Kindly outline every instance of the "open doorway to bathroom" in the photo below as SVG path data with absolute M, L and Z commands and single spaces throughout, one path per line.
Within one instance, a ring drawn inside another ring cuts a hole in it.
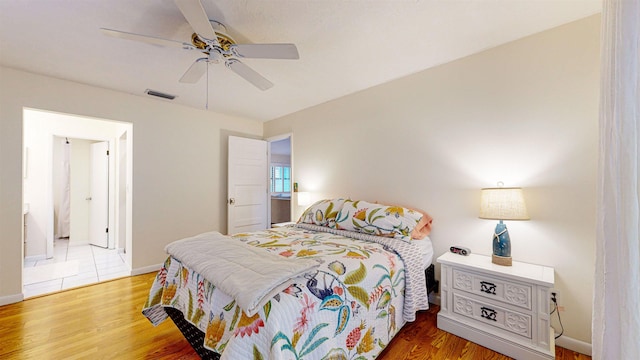
M 291 202 L 292 196 L 292 153 L 291 134 L 268 139 L 269 145 L 269 190 L 270 198 L 269 215 L 271 227 L 280 224 L 284 224 L 292 220 L 292 206 Z
M 23 154 L 24 250 L 23 291 L 25 298 L 130 275 L 131 269 L 131 170 L 132 124 L 29 109 L 25 109 L 23 119 Z

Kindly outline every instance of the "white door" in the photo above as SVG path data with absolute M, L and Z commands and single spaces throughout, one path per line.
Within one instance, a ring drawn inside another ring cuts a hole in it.
M 232 234 L 267 229 L 268 168 L 267 145 L 267 141 L 230 136 L 228 148 L 228 197 L 227 201 L 228 211 L 228 224 L 227 233 Z
M 99 142 L 91 144 L 91 162 L 90 185 L 89 226 L 89 242 L 90 244 L 106 248 L 108 247 L 108 199 L 109 170 L 108 147 L 108 142 Z

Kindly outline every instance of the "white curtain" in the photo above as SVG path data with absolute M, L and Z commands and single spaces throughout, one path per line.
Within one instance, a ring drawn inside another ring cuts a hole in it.
M 68 140 L 62 139 L 62 166 L 60 186 L 60 201 L 58 211 L 57 225 L 56 230 L 57 230 L 56 237 L 59 238 L 65 238 L 70 236 L 70 145 Z
M 600 145 L 598 191 L 598 217 L 596 243 L 596 264 L 594 298 L 592 350 L 594 359 L 640 359 L 640 268 L 639 211 L 640 126 L 640 0 L 604 0 L 602 18 L 600 125 Z

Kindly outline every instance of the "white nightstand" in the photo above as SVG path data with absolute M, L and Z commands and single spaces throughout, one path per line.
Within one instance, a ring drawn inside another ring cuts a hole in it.
M 437 321 L 438 328 L 517 359 L 555 359 L 555 347 L 554 332 L 550 325 L 550 292 L 554 285 L 554 268 L 513 261 L 513 266 L 503 266 L 492 264 L 491 257 L 473 254 L 466 256 L 449 253 L 445 253 L 436 260 L 441 266 L 441 303 Z

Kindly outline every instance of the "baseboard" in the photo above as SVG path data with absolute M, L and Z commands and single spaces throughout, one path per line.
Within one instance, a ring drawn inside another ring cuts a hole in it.
M 23 301 L 24 300 L 24 296 L 22 293 L 18 294 L 17 294 L 5 296 L 1 296 L 0 299 L 0 306 L 6 305 Z
M 590 356 L 592 355 L 592 344 L 568 337 L 563 335 L 556 340 L 556 345 L 576 352 Z
M 163 264 L 155 264 L 157 265 L 152 265 L 144 267 L 133 269 L 132 268 L 131 275 L 134 276 L 148 273 L 157 272 L 162 268 Z

